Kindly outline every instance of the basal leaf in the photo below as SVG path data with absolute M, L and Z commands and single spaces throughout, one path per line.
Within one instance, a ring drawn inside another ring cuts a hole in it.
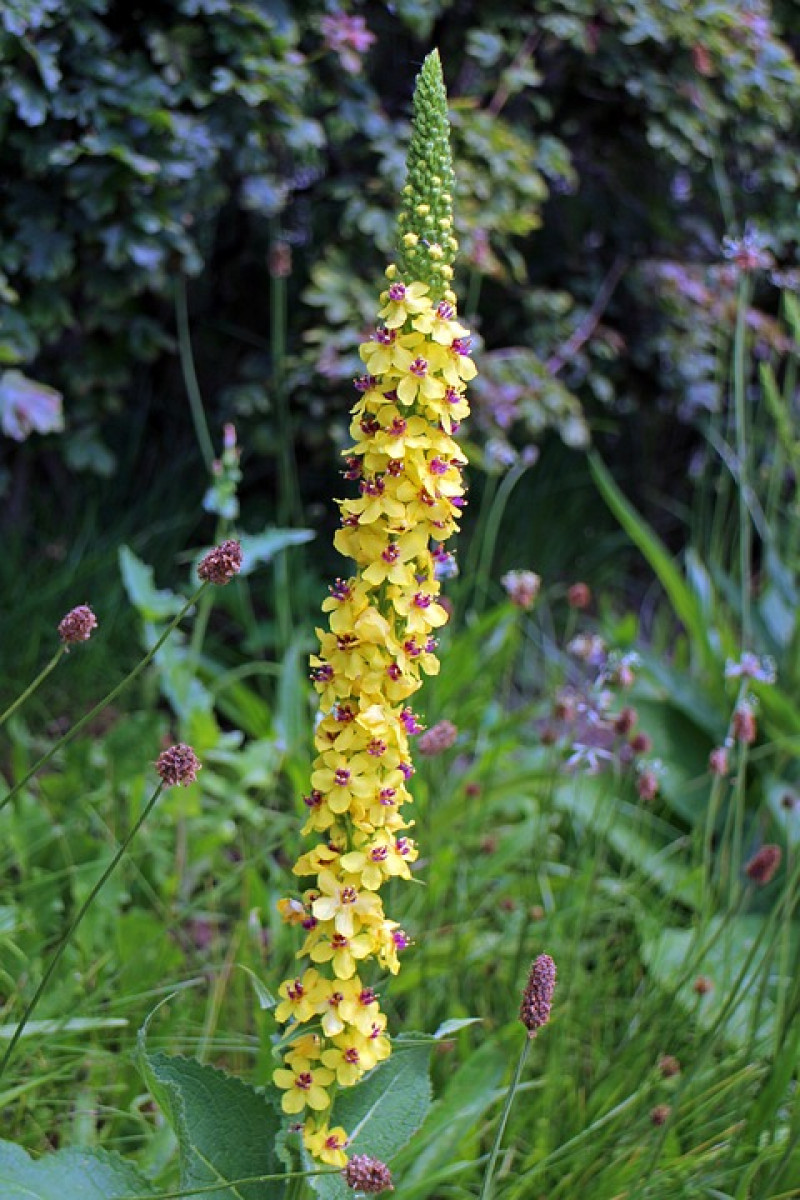
M 145 620 L 152 621 L 166 620 L 178 614 L 185 602 L 183 598 L 168 590 L 156 589 L 153 579 L 153 569 L 137 557 L 128 547 L 123 545 L 119 550 L 119 562 L 124 586 L 130 600 Z
M 0 1195 L 3 1200 L 112 1200 L 116 1198 L 153 1197 L 158 1193 L 151 1183 L 139 1173 L 131 1163 L 120 1157 L 100 1149 L 66 1149 L 33 1160 L 22 1147 L 7 1141 L 0 1141 Z
M 204 1200 L 275 1200 L 285 1194 L 284 1171 L 274 1148 L 281 1121 L 277 1111 L 263 1096 L 234 1076 L 190 1058 L 174 1057 L 161 1053 L 149 1054 L 140 1043 L 142 1064 L 146 1082 L 178 1137 L 181 1166 L 181 1189 L 204 1188 L 219 1182 L 219 1189 L 204 1192 Z M 277 1176 L 248 1183 L 235 1181 L 264 1176 Z

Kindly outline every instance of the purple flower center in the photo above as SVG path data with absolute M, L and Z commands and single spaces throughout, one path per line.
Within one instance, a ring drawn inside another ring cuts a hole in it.
M 389 290 L 389 297 L 392 302 L 400 302 L 405 299 L 406 293 L 406 288 L 404 284 L 398 282 L 390 285 Z
M 438 457 L 434 457 L 429 464 L 430 471 L 436 475 L 442 475 L 446 473 L 448 469 L 448 464 Z
M 381 557 L 388 563 L 393 563 L 397 561 L 400 553 L 398 545 L 395 543 L 390 543 L 382 553 Z
M 349 782 L 351 774 L 349 770 L 345 768 L 340 768 L 335 771 L 334 780 L 337 787 L 345 787 Z
M 376 738 L 371 740 L 367 748 L 369 754 L 376 757 L 380 757 L 386 752 L 387 744 L 384 740 Z
M 392 806 L 394 803 L 394 798 L 396 794 L 396 789 L 391 787 L 385 787 L 379 791 L 379 802 L 385 806 Z
M 366 392 L 375 386 L 378 379 L 370 374 L 365 374 L 354 380 L 354 385 L 357 390 L 361 392 Z
M 453 341 L 451 348 L 457 354 L 464 356 L 468 355 L 470 351 L 470 338 L 458 338 Z
M 397 331 L 388 329 L 382 327 L 376 330 L 375 334 L 373 336 L 373 340 L 380 344 L 389 345 L 395 341 Z
M 358 898 L 358 894 L 355 888 L 348 886 L 341 889 L 340 894 L 340 901 L 342 905 L 352 904 L 356 902 Z
M 385 861 L 388 855 L 388 847 L 384 845 L 380 845 L 372 848 L 370 852 L 370 857 L 374 863 Z
M 351 595 L 351 589 L 348 583 L 340 578 L 337 578 L 332 585 L 329 585 L 329 590 L 331 594 L 336 600 L 341 601 L 348 599 Z
M 422 357 L 416 357 L 411 363 L 409 367 L 409 371 L 416 376 L 421 378 L 426 375 L 428 367 L 428 363 L 426 359 Z
M 455 315 L 455 309 L 449 304 L 442 300 L 437 306 L 436 312 L 439 317 L 445 320 L 452 320 Z

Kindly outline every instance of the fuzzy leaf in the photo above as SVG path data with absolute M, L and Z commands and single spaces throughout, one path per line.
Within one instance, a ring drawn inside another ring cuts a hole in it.
M 5 1200 L 112 1200 L 116 1198 L 153 1197 L 158 1193 L 130 1162 L 100 1149 L 67 1149 L 33 1160 L 23 1148 L 11 1142 L 0 1141 L 0 1196 Z
M 219 1183 L 220 1188 L 204 1193 L 205 1200 L 276 1200 L 284 1194 L 283 1170 L 276 1153 L 275 1144 L 281 1121 L 276 1109 L 260 1094 L 237 1078 L 193 1059 L 148 1053 L 140 1034 L 140 1062 L 147 1083 L 177 1136 L 181 1161 L 181 1189 L 200 1188 Z M 273 1175 L 279 1178 L 236 1184 L 237 1180 Z

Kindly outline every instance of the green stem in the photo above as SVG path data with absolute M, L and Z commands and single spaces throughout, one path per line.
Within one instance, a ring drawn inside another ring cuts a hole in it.
M 175 304 L 180 362 L 196 435 L 207 470 L 211 472 L 215 457 L 213 443 L 206 418 L 192 351 L 185 278 L 179 275 L 175 288 Z
M 31 683 L 11 704 L 0 716 L 0 727 L 2 727 L 13 714 L 36 690 L 56 666 L 66 651 L 66 645 L 62 644 L 47 664 Z
M 524 1066 L 528 1056 L 533 1038 L 526 1035 L 518 1060 L 514 1077 L 507 1093 L 504 1106 L 491 1151 L 484 1178 L 479 1200 L 489 1200 L 492 1194 L 492 1184 L 503 1136 L 514 1099 L 520 1083 Z
M 16 784 L 0 802 L 0 813 L 50 759 L 63 747 L 70 743 L 74 737 L 127 687 L 146 667 L 189 610 L 194 606 L 209 584 L 205 581 L 187 602 L 152 647 L 132 671 L 70 729 L 38 760 L 21 781 Z
M 748 505 L 749 476 L 746 389 L 747 314 L 750 296 L 750 282 L 743 273 L 739 285 L 734 343 L 733 380 L 736 448 L 739 467 L 738 509 L 739 517 L 739 554 L 741 601 L 741 647 L 743 651 L 750 647 L 752 630 L 751 597 L 752 557 L 752 529 Z
M 510 469 L 497 490 L 488 513 L 485 530 L 482 540 L 482 549 L 477 571 L 474 591 L 476 607 L 480 609 L 488 591 L 490 573 L 501 522 L 512 491 L 528 467 L 517 465 Z
M 154 807 L 164 787 L 163 781 L 158 786 L 114 856 L 92 889 L 64 934 L 34 994 L 29 1002 L 0 1062 L 0 1079 L 4 1073 L 12 1054 L 37 1006 L 64 953 L 88 910 L 126 852 L 136 834 Z

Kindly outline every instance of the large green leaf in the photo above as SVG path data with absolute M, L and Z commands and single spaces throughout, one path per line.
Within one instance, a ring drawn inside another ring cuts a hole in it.
M 3 1200 L 112 1200 L 116 1198 L 151 1197 L 157 1195 L 156 1189 L 125 1159 L 100 1149 L 67 1149 L 33 1160 L 22 1147 L 7 1141 L 0 1141 L 0 1195 Z
M 158 1053 L 149 1054 L 140 1040 L 140 1059 L 147 1084 L 177 1135 L 181 1162 L 181 1189 L 204 1188 L 219 1182 L 220 1188 L 204 1193 L 204 1200 L 276 1200 L 284 1195 L 283 1169 L 276 1154 L 275 1143 L 281 1123 L 277 1110 L 260 1094 L 237 1078 L 197 1060 Z M 239 1183 L 235 1181 L 274 1175 L 251 1183 Z
M 357 1086 L 340 1093 L 335 1106 L 335 1124 L 343 1126 L 349 1134 L 348 1154 L 367 1154 L 388 1163 L 396 1153 L 406 1145 L 425 1119 L 431 1104 L 431 1085 L 429 1075 L 430 1052 L 437 1039 L 415 1035 L 406 1039 L 401 1036 L 394 1040 L 391 1057 L 379 1065 Z M 313 1176 L 310 1181 L 316 1192 L 326 1200 L 350 1200 L 352 1193 L 339 1174 Z M 309 1160 L 307 1165 L 312 1169 L 316 1166 Z
M 131 602 L 146 621 L 162 621 L 176 616 L 186 602 L 184 598 L 168 589 L 159 590 L 155 587 L 153 568 L 138 558 L 127 546 L 122 545 L 118 553 L 120 569 L 125 589 Z

